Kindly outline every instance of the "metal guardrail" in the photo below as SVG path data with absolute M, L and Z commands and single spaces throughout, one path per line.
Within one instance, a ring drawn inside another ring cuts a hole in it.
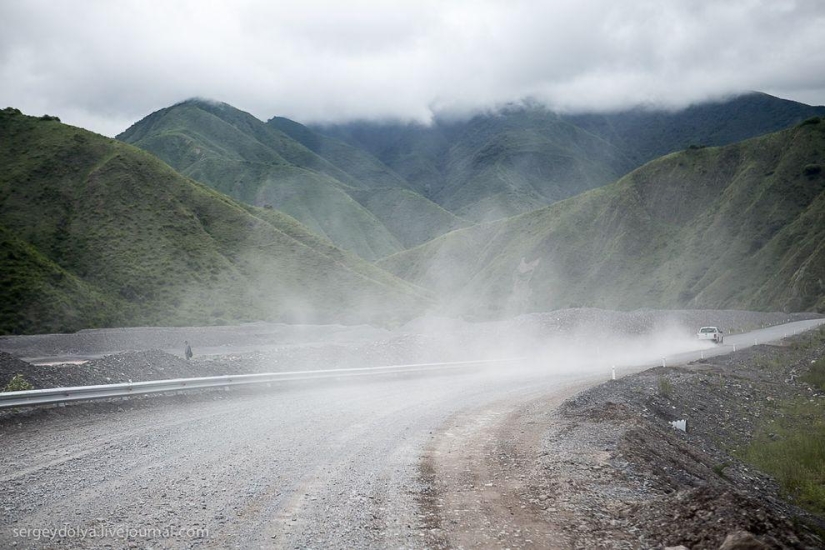
M 485 360 L 399 365 L 376 367 L 299 371 L 175 379 L 100 385 L 54 388 L 9 392 L 0 392 L 0 409 L 16 407 L 47 405 L 112 398 L 117 398 L 165 392 L 176 392 L 201 389 L 261 384 L 268 384 L 292 381 L 414 372 L 481 366 L 488 364 L 512 362 L 517 359 Z

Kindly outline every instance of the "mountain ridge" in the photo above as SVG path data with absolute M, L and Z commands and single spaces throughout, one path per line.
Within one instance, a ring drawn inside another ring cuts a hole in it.
M 376 201 L 356 201 L 354 194 L 370 189 L 407 190 L 404 181 L 367 154 L 353 149 L 347 145 L 318 135 L 318 144 L 311 141 L 311 130 L 286 119 L 274 119 L 266 123 L 225 103 L 188 100 L 149 115 L 117 137 L 152 152 L 182 173 L 246 203 L 260 206 L 269 205 L 292 216 L 317 233 L 328 238 L 338 246 L 354 252 L 371 261 L 403 249 L 406 243 L 419 244 L 430 237 L 431 226 L 453 229 L 466 223 L 422 197 L 416 200 L 418 209 L 426 212 L 430 225 L 394 223 L 394 217 L 388 213 L 390 205 Z M 284 129 L 329 155 L 359 177 L 355 177 L 279 129 Z
M 595 307 L 633 309 L 640 307 L 773 309 L 794 311 L 825 308 L 825 179 L 821 173 L 825 160 L 825 123 L 816 118 L 795 128 L 718 148 L 693 148 L 651 161 L 614 183 L 533 212 L 453 232 L 425 244 L 379 261 L 378 265 L 410 281 L 433 290 L 449 305 L 448 310 L 485 317 L 584 305 Z
M 436 119 L 431 126 L 373 122 L 315 125 L 317 131 L 366 150 L 405 178 L 413 189 L 458 215 L 481 223 L 526 212 L 615 181 L 650 160 L 692 146 L 730 144 L 792 126 L 811 116 L 825 116 L 825 107 L 814 107 L 759 93 L 751 93 L 721 101 L 694 105 L 677 112 L 638 109 L 608 114 L 571 115 L 555 113 L 536 103 L 510 106 L 497 112 L 479 114 L 463 120 Z

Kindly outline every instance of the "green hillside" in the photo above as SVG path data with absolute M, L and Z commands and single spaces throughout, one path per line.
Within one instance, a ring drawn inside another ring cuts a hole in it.
M 339 138 L 371 152 L 405 178 L 413 189 L 457 215 L 477 222 L 498 219 L 529 211 L 611 182 L 627 170 L 629 164 L 615 147 L 598 137 L 583 131 L 543 108 L 533 107 L 528 109 L 511 109 L 497 115 L 479 115 L 467 121 L 438 121 L 431 126 L 361 123 L 321 127 L 320 131 Z
M 610 185 L 517 217 L 456 231 L 416 248 L 385 259 L 378 264 L 400 276 L 437 292 L 452 310 L 487 316 L 579 306 L 611 308 L 726 308 L 825 311 L 825 137 L 825 122 L 814 119 L 795 128 L 720 148 L 694 148 L 657 159 Z
M 384 224 L 393 217 L 382 200 L 355 200 L 354 195 L 362 196 L 367 189 L 389 189 L 436 226 L 438 235 L 467 224 L 422 197 L 409 198 L 404 180 L 368 154 L 343 143 L 313 135 L 312 131 L 287 119 L 276 118 L 266 124 L 249 114 L 225 104 L 200 100 L 189 100 L 151 114 L 117 137 L 153 153 L 180 172 L 245 203 L 261 206 L 268 205 L 293 217 L 318 234 L 326 237 L 339 247 L 352 251 L 366 259 L 373 260 L 426 241 L 430 236 L 414 225 Z
M 126 144 L 53 121 L 24 116 L 12 108 L 0 112 L 0 234 L 0 268 L 3 274 L 0 333 L 62 331 L 98 326 L 200 324 L 255 320 L 344 321 L 393 318 L 409 314 L 428 300 L 422 292 L 313 234 L 293 219 L 277 211 L 244 205 L 179 174 L 154 156 Z
M 721 101 L 694 105 L 678 111 L 659 111 L 639 109 L 617 113 L 572 115 L 564 117 L 570 122 L 604 139 L 614 145 L 637 166 L 669 153 L 687 148 L 692 145 L 719 146 L 734 143 L 791 127 L 806 119 L 816 116 L 825 116 L 825 106 L 815 107 L 792 101 L 780 99 L 763 93 L 751 93 Z
M 267 126 L 285 134 L 347 174 L 354 181 L 358 182 L 358 187 L 365 187 L 370 189 L 381 188 L 398 188 L 407 189 L 408 185 L 406 181 L 373 156 L 364 151 L 339 140 L 322 135 L 299 123 L 283 117 L 274 117 L 266 122 Z
M 541 108 L 507 112 L 500 117 L 476 117 L 468 122 L 447 153 L 444 165 L 444 185 L 435 195 L 435 201 L 461 216 L 478 221 L 490 221 L 536 209 L 616 180 L 626 169 L 628 163 L 615 148 L 603 140 L 564 121 L 557 115 Z
M 459 216 L 478 221 L 488 221 L 529 211 L 609 183 L 657 157 L 695 145 L 725 145 L 790 127 L 809 117 L 825 115 L 825 107 L 813 107 L 761 94 L 749 94 L 725 101 L 692 106 L 681 111 L 634 110 L 609 114 L 559 115 L 536 105 L 509 108 L 493 113 L 482 113 L 468 120 L 437 119 L 430 125 L 366 122 L 319 126 L 318 131 L 367 151 L 404 178 L 413 189 Z
M 266 123 L 280 130 L 345 172 L 369 189 L 349 190 L 348 194 L 377 217 L 405 248 L 416 246 L 450 231 L 470 225 L 467 221 L 458 217 L 409 188 L 408 183 L 373 156 L 342 141 L 318 133 L 303 125 L 282 117 L 274 117 Z

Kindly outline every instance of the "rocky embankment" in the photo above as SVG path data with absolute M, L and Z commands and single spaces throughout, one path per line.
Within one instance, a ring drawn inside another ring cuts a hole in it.
M 461 429 L 460 421 L 448 429 L 452 435 L 437 440 L 422 464 L 422 480 L 427 487 L 421 499 L 430 527 L 429 546 L 436 548 L 453 548 L 457 540 L 468 546 L 641 549 L 711 549 L 824 548 L 825 518 L 802 510 L 777 481 L 742 459 L 757 437 L 778 441 L 787 435 L 780 427 L 793 414 L 820 414 L 825 408 L 825 391 L 807 377 L 814 363 L 825 358 L 825 328 L 772 345 L 760 345 L 726 356 L 674 368 L 655 368 L 588 389 L 558 406 L 540 399 L 510 413 L 464 445 L 475 450 L 469 458 L 448 445 L 450 438 Z M 463 525 L 473 520 L 478 534 L 468 539 Z M 671 422 L 686 420 L 686 432 L 675 428 Z

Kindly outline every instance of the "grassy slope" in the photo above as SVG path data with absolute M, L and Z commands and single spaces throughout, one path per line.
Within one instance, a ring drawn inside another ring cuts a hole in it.
M 653 161 L 617 182 L 537 211 L 506 220 L 453 232 L 420 247 L 386 258 L 378 264 L 411 281 L 435 290 L 456 309 L 486 315 L 583 305 L 611 308 L 663 307 L 700 307 L 756 309 L 825 310 L 825 174 L 812 166 L 825 166 L 825 123 L 811 124 L 726 147 L 689 150 Z M 538 259 L 534 271 L 523 269 Z
M 314 231 L 330 239 L 337 245 L 368 259 L 375 259 L 399 250 L 403 247 L 377 217 L 347 194 L 363 186 L 359 181 L 275 128 L 267 125 L 250 115 L 225 104 L 191 100 L 154 113 L 135 124 L 117 138 L 153 153 L 179 171 L 239 200 L 258 206 L 268 204 L 294 217 Z
M 468 222 L 456 216 L 409 188 L 406 182 L 376 158 L 362 150 L 335 139 L 319 134 L 300 124 L 285 118 L 275 117 L 266 123 L 288 135 L 347 173 L 369 189 L 348 191 L 349 195 L 371 212 L 383 223 L 405 248 L 416 246 L 455 229 L 468 226 Z
M 627 163 L 610 144 L 562 120 L 556 115 L 541 109 L 516 110 L 501 117 L 476 117 L 469 121 L 448 151 L 445 169 L 446 183 L 437 195 L 437 202 L 460 215 L 478 221 L 487 221 L 514 215 L 544 206 L 616 180 L 626 169 Z
M 776 479 L 793 502 L 820 516 L 825 515 L 825 401 L 805 395 L 792 400 L 778 402 L 776 406 L 781 412 L 779 423 L 762 419 L 754 438 L 746 448 L 736 454 L 771 475 Z M 825 327 L 795 340 L 790 347 L 792 353 L 803 355 L 807 364 L 810 350 L 822 350 L 825 343 Z M 825 356 L 821 356 L 811 362 L 808 372 L 799 379 L 817 391 L 825 391 Z
M 288 136 L 344 172 L 355 181 L 359 182 L 359 186 L 372 189 L 377 188 L 398 188 L 407 189 L 409 185 L 405 181 L 388 167 L 373 156 L 362 150 L 341 141 L 320 134 L 299 123 L 283 117 L 274 117 L 265 123 L 267 127 L 272 128 Z
M 376 158 L 405 180 L 411 189 L 429 199 L 434 200 L 436 195 L 444 186 L 443 162 L 452 139 L 447 127 L 438 123 L 428 126 L 414 124 L 403 124 L 355 122 L 350 124 L 321 126 L 317 127 L 318 133 L 326 137 L 332 137 L 365 151 Z
M 152 155 L 128 145 L 52 121 L 43 121 L 7 110 L 0 113 L 0 236 L 2 240 L 2 332 L 73 330 L 85 327 L 144 324 L 191 324 L 262 319 L 292 319 L 361 320 L 373 317 L 385 318 L 407 314 L 422 300 L 421 292 L 312 234 L 291 218 L 276 211 L 249 207 L 182 176 Z
M 410 182 L 411 187 L 457 215 L 477 222 L 501 218 L 532 210 L 615 180 L 627 163 L 611 144 L 562 120 L 556 115 L 540 108 L 509 110 L 501 115 L 479 115 L 467 121 L 439 121 L 429 127 L 414 125 L 378 125 L 365 123 L 326 127 L 321 130 L 371 152 Z

